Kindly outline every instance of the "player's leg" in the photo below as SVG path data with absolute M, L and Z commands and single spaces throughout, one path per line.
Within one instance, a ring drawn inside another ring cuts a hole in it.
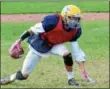
M 77 62 L 79 65 L 80 71 L 82 76 L 84 80 L 86 80 L 90 83 L 95 83 L 95 79 L 94 81 L 88 74 L 86 70 L 85 63 L 85 61 L 81 60 L 83 61 Z
M 79 46 L 77 42 L 72 42 L 71 46 L 72 44 L 72 54 L 74 58 L 78 64 L 80 69 L 81 74 L 83 78 L 83 79 L 88 80 L 90 81 L 88 82 L 94 82 L 92 80 L 88 75 L 85 68 L 85 60 L 86 62 L 85 58 L 85 54 L 81 48 Z
M 67 71 L 68 81 L 69 86 L 70 85 L 77 86 L 80 85 L 75 81 L 74 74 L 72 70 L 74 69 L 72 69 L 73 65 L 73 62 L 71 54 L 66 47 L 62 44 L 57 44 L 59 45 L 56 45 L 52 48 L 51 52 L 52 54 L 57 55 L 63 57 L 66 71 Z
M 23 80 L 27 79 L 30 74 L 33 70 L 36 65 L 40 59 L 41 57 L 40 56 L 35 54 L 34 52 L 30 51 L 29 51 L 25 59 L 21 70 L 16 72 L 17 73 L 15 73 L 11 75 L 6 78 L 1 79 L 0 83 L 3 84 L 7 84 L 12 82 L 16 80 Z

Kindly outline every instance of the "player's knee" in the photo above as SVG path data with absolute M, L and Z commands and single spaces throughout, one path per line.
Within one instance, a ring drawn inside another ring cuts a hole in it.
M 21 80 L 25 80 L 29 77 L 28 76 L 27 74 L 22 74 L 21 71 L 18 71 L 16 74 L 16 79 Z
M 86 61 L 76 61 L 79 65 L 82 64 L 86 63 L 84 62 Z
M 82 58 L 78 58 L 74 60 L 79 64 L 85 63 L 85 61 L 86 61 L 84 57 L 80 57 Z
M 71 53 L 69 53 L 63 56 L 64 60 L 64 64 L 68 66 L 72 66 L 73 64 L 72 56 Z

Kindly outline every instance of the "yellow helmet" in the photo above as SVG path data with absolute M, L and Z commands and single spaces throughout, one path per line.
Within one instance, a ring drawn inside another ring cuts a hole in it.
M 68 5 L 64 7 L 61 13 L 61 16 L 64 17 L 66 16 L 64 15 L 69 16 L 80 17 L 81 19 L 81 14 L 80 16 L 81 12 L 80 10 L 77 6 L 73 5 Z
M 63 18 L 64 19 L 64 23 L 71 28 L 74 28 L 80 26 L 81 12 L 79 8 L 77 6 L 73 5 L 68 5 L 64 7 L 61 13 L 61 15 Z M 77 17 L 77 21 L 76 19 Z M 72 18 L 73 18 L 73 19 L 72 20 Z

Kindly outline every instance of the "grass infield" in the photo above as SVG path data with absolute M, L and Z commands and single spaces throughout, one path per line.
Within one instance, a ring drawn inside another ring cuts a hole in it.
M 73 2 L 75 1 L 70 1 L 66 2 L 68 1 L 60 2 L 39 2 L 35 1 L 37 2 L 1 2 L 1 13 L 4 14 L 21 14 L 19 13 L 28 14 L 26 13 L 30 14 L 34 13 L 32 14 L 41 13 L 48 13 L 61 12 L 62 8 L 66 5 L 73 4 L 77 5 L 82 11 L 83 12 L 108 12 L 109 10 L 109 2 L 107 1 L 81 1 Z
M 109 53 L 108 49 L 109 45 L 109 26 L 108 28 L 109 23 L 106 21 L 90 21 L 82 23 L 82 25 L 83 33 L 81 37 L 78 41 L 81 48 L 83 49 L 87 56 L 86 59 L 86 68 L 91 77 L 97 81 L 96 84 L 92 85 L 87 85 L 87 82 L 82 80 L 77 63 L 75 61 L 73 69 L 74 67 L 74 69 L 76 80 L 80 83 L 86 84 L 86 86 L 81 86 L 78 88 L 108 88 L 109 86 Z M 67 76 L 64 67 L 63 60 L 61 57 L 52 55 L 45 59 L 40 61 L 28 79 L 24 81 L 17 81 L 11 84 L 3 86 L 0 87 L 2 88 L 74 88 L 72 87 L 67 85 Z M 23 57 L 19 60 L 12 60 L 12 58 L 10 57 L 8 52 L 9 48 L 16 39 L 18 39 L 21 34 L 22 33 L 36 23 L 1 23 L 1 76 L 4 77 L 15 72 L 20 69 L 24 60 L 25 56 L 29 49 L 28 50 L 28 45 L 25 40 L 22 45 L 25 51 L 25 53 Z M 71 51 L 71 47 L 70 47 L 69 43 L 66 43 L 67 48 Z

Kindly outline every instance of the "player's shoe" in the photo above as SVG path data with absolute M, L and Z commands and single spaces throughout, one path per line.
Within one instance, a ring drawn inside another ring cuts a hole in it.
M 79 86 L 79 85 L 75 80 L 73 77 L 72 79 L 70 79 L 68 80 L 68 84 L 74 86 Z
M 94 80 L 90 77 L 88 77 L 88 83 L 93 84 L 97 81 Z
M 92 79 L 92 78 L 88 76 L 86 79 L 84 77 L 83 80 L 88 82 L 88 84 L 94 84 L 96 81 Z
M 8 84 L 14 81 L 15 80 L 11 80 L 9 75 L 8 77 L 0 79 L 0 85 L 3 85 Z

